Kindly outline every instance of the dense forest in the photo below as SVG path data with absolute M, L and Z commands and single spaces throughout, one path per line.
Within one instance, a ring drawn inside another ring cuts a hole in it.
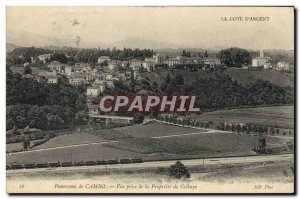
M 6 104 L 8 108 L 7 111 L 7 129 L 11 129 L 15 126 L 18 128 L 22 128 L 29 126 L 33 128 L 46 129 L 59 129 L 73 126 L 75 124 L 80 124 L 85 122 L 86 118 L 86 99 L 84 93 L 86 90 L 86 86 L 74 86 L 69 84 L 68 80 L 64 77 L 60 77 L 57 84 L 47 84 L 45 79 L 39 82 L 31 78 L 23 78 L 18 74 L 13 74 L 9 69 L 7 72 L 7 87 Z

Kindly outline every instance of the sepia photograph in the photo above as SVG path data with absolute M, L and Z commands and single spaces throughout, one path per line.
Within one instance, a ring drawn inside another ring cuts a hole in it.
M 50 193 L 57 194 L 93 193 L 98 194 L 295 194 L 295 147 L 296 77 L 295 48 L 295 8 L 291 6 L 238 6 L 232 7 L 166 6 L 6 6 L 6 126 L 6 193 L 13 194 Z

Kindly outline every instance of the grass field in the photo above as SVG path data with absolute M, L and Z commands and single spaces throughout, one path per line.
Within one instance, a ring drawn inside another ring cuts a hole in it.
M 200 130 L 184 128 L 179 127 L 175 126 L 164 125 L 159 123 L 149 123 L 151 124 L 143 125 L 139 125 L 123 127 L 114 129 L 115 131 L 119 132 L 138 138 L 146 138 L 159 136 L 176 135 L 192 133 L 196 133 L 200 132 Z
M 15 151 L 23 149 L 23 143 L 12 143 L 10 144 L 6 144 L 6 151 L 8 152 Z
M 280 86 L 289 86 L 294 87 L 294 74 L 292 73 L 285 73 L 280 71 L 270 70 L 264 70 L 258 71 L 246 70 L 242 69 L 228 68 L 225 72 L 225 74 L 227 74 L 233 78 L 233 80 L 235 80 L 244 85 L 250 84 L 259 79 L 267 81 L 269 81 L 274 84 Z
M 233 155 L 249 155 L 254 153 L 251 151 L 258 142 L 258 136 L 246 135 L 230 134 L 220 133 L 218 134 L 201 134 L 189 136 L 181 137 L 176 137 L 168 138 L 168 142 L 176 143 L 179 145 L 185 145 L 191 147 L 195 147 L 200 146 L 204 148 L 208 151 L 215 154 L 215 153 Z M 266 139 L 267 145 L 276 143 L 278 144 L 283 142 L 280 138 L 274 137 L 270 137 Z M 197 153 L 199 151 L 194 151 Z
M 139 125 L 110 129 L 106 129 L 90 131 L 84 131 L 80 133 L 60 135 L 33 149 L 41 149 L 45 148 L 69 145 L 88 143 L 106 141 L 104 140 L 117 141 L 119 142 L 107 143 L 103 145 L 89 145 L 35 152 L 10 155 L 7 156 L 7 162 L 37 162 L 95 160 L 120 158 L 118 159 L 141 157 L 148 160 L 163 159 L 190 158 L 236 155 L 246 155 L 255 154 L 251 151 L 259 137 L 250 135 L 242 135 L 227 133 L 207 133 L 192 135 L 194 133 L 200 133 L 204 131 L 199 130 L 167 125 L 155 122 L 145 125 Z M 238 122 L 267 124 L 289 128 L 293 128 L 293 106 L 278 106 L 276 107 L 267 107 L 227 110 L 223 110 L 205 113 L 197 117 L 202 121 L 224 122 L 225 118 L 227 122 L 233 121 Z M 267 137 L 267 144 L 271 146 L 282 144 L 288 140 L 278 137 Z M 177 137 L 165 137 L 157 139 L 151 137 L 175 135 L 181 134 L 191 134 Z M 14 147 L 18 147 L 17 143 Z
M 294 128 L 294 106 L 274 106 L 270 107 L 246 108 L 238 109 L 222 110 L 204 113 L 200 115 L 194 116 L 189 116 L 197 118 L 200 121 L 211 121 L 216 123 L 220 123 L 225 121 L 228 122 L 235 122 L 252 123 L 261 124 L 279 127 L 281 128 L 292 129 Z
M 62 135 L 58 136 L 51 139 L 45 143 L 41 145 L 39 145 L 33 148 L 34 149 L 41 149 L 55 147 L 69 145 L 81 144 L 88 143 L 106 141 L 99 137 L 86 133 L 72 133 L 74 134 L 70 134 Z
M 54 149 L 46 151 L 40 151 L 27 153 L 15 154 L 7 156 L 7 163 L 12 162 L 22 163 L 31 162 L 37 162 L 35 163 L 44 162 L 54 162 L 61 161 L 59 162 L 72 161 L 78 161 L 85 160 L 83 161 L 92 160 L 106 160 L 118 158 L 129 158 L 140 157 L 140 154 L 128 151 L 125 151 L 109 147 L 98 145 L 88 145 L 84 146 L 75 147 L 59 149 Z
M 19 151 L 23 149 L 23 143 L 21 142 L 19 143 L 14 143 L 6 144 L 6 151 L 9 152 L 15 151 Z M 34 140 L 30 141 L 30 145 L 31 147 L 34 143 L 39 142 L 43 139 L 37 139 L 39 140 Z

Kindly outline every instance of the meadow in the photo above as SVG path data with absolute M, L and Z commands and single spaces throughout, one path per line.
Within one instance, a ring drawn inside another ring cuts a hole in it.
M 294 127 L 294 106 L 274 106 L 270 107 L 265 107 L 249 108 L 231 109 L 214 111 L 210 112 L 206 112 L 200 115 L 189 116 L 196 119 L 200 121 L 211 121 L 217 123 L 221 123 L 225 121 L 228 122 L 238 122 L 247 123 L 260 124 L 278 127 L 280 128 L 293 129 Z

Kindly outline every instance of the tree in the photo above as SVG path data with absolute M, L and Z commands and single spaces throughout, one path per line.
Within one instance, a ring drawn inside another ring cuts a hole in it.
M 143 123 L 144 119 L 144 115 L 140 114 L 134 114 L 133 119 L 133 123 L 135 124 L 139 124 Z
M 167 84 L 171 82 L 171 78 L 169 72 L 166 77 L 166 80 L 165 81 Z
M 23 148 L 26 149 L 30 146 L 30 141 L 26 140 L 24 141 L 23 142 Z
M 182 75 L 180 74 L 176 74 L 175 79 L 174 77 L 175 84 L 180 85 L 184 85 L 184 80 Z
M 270 128 L 270 132 L 273 136 L 275 134 L 275 130 L 273 126 Z
M 251 60 L 250 54 L 247 50 L 239 48 L 230 48 L 226 49 L 222 49 L 217 55 L 218 58 L 220 58 L 221 63 L 227 66 L 228 67 L 242 67 L 242 65 L 247 64 L 249 64 Z
M 64 55 L 66 54 L 60 53 L 56 53 L 52 54 L 52 55 L 50 59 L 50 61 L 58 61 L 62 63 L 67 64 L 68 62 L 68 58 Z
M 32 71 L 29 65 L 26 65 L 24 68 L 24 74 L 32 74 Z
M 205 50 L 204 57 L 209 57 L 207 50 L 206 52 Z
M 169 171 L 169 176 L 177 179 L 185 178 L 189 178 L 191 177 L 189 172 L 187 168 L 186 168 L 184 164 L 183 164 L 179 161 L 178 160 L 175 164 L 170 166 Z

